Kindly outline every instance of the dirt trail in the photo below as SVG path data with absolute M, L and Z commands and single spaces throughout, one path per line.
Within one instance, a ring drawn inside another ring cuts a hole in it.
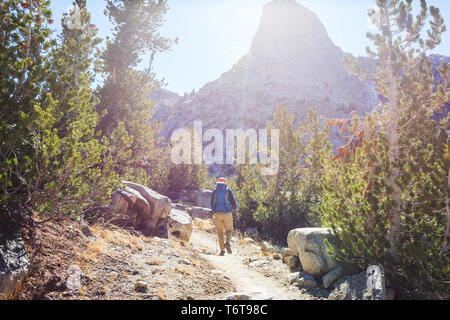
M 204 257 L 212 263 L 216 269 L 222 272 L 228 278 L 232 281 L 235 286 L 238 293 L 249 295 L 255 300 L 310 300 L 314 298 L 308 294 L 303 293 L 297 288 L 292 286 L 288 286 L 280 280 L 272 278 L 248 266 L 245 262 L 249 257 L 247 251 L 236 242 L 232 243 L 233 255 L 227 254 L 223 257 L 217 255 L 218 249 L 218 245 L 216 242 L 216 235 L 212 234 L 196 229 L 195 228 L 191 238 L 192 245 L 207 249 L 208 254 L 204 254 Z

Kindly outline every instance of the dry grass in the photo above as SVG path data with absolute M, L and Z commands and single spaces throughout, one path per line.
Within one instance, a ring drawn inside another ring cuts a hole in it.
M 88 263 L 91 262 L 98 263 L 100 259 L 99 255 L 104 255 L 106 252 L 107 245 L 105 240 L 100 238 L 98 238 L 94 241 L 90 241 L 88 244 L 86 248 L 81 255 L 81 260 Z
M 204 220 L 196 218 L 195 220 L 194 218 L 194 226 L 198 228 L 199 230 L 209 232 L 215 227 L 212 221 L 213 220 Z
M 168 284 L 168 280 L 157 280 L 153 283 L 155 283 L 155 285 L 166 285 Z
M 139 237 L 137 237 L 125 230 L 112 225 L 102 224 L 96 224 L 90 228 L 95 238 L 89 241 L 86 248 L 79 257 L 81 261 L 81 267 L 88 265 L 93 262 L 95 265 L 101 261 L 101 257 L 105 255 L 115 255 L 114 251 L 107 248 L 111 244 L 141 251 L 144 249 L 144 241 Z
M 151 259 L 145 263 L 152 266 L 161 266 L 163 263 L 164 262 L 158 259 L 154 258 L 155 259 Z
M 159 299 L 164 300 L 168 300 L 168 298 L 166 294 L 163 290 L 162 288 L 158 288 L 157 290 L 157 294 L 159 298 Z
M 192 259 L 190 260 L 192 265 L 196 266 L 200 266 L 201 264 L 201 262 L 199 260 L 195 259 L 190 258 Z
M 181 266 L 176 266 L 175 269 L 175 271 L 185 275 L 192 275 L 194 271 L 193 269 L 186 267 L 183 266 L 179 267 Z
M 13 288 L 0 295 L 0 301 L 7 301 L 16 300 L 19 298 L 20 294 L 24 289 L 24 285 L 27 280 L 28 273 L 25 275 L 20 279 L 18 279 Z

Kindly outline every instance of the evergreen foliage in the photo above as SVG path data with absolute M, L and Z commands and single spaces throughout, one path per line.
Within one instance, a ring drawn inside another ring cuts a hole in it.
M 376 91 L 386 99 L 379 111 L 363 117 L 354 114 L 353 119 L 333 120 L 331 125 L 351 125 L 350 135 L 347 139 L 348 144 L 338 150 L 334 163 L 328 167 L 323 178 L 324 194 L 322 208 L 324 223 L 334 229 L 338 238 L 338 249 L 336 253 L 344 259 L 359 263 L 361 267 L 380 262 L 385 264 L 389 282 L 405 292 L 414 287 L 416 292 L 429 297 L 441 297 L 449 294 L 448 278 L 450 263 L 447 244 L 449 219 L 448 202 L 449 181 L 448 136 L 448 116 L 440 121 L 433 120 L 433 114 L 438 113 L 449 99 L 448 66 L 443 65 L 440 70 L 443 81 L 437 88 L 434 83 L 431 64 L 426 54 L 440 43 L 445 27 L 437 7 L 427 7 L 425 0 L 421 2 L 421 13 L 414 19 L 412 13 L 412 1 L 377 0 L 377 8 L 368 13 L 379 29 L 379 34 L 368 34 L 376 49 L 367 48 L 369 55 L 377 61 L 377 72 L 372 76 L 376 84 Z M 359 72 L 356 62 L 348 58 L 349 70 Z M 422 39 L 423 30 L 427 25 L 429 21 L 426 39 Z
M 286 108 L 278 108 L 275 112 L 273 122 L 268 124 L 268 130 L 275 128 L 280 130 L 280 168 L 276 175 L 264 177 L 259 174 L 259 166 L 246 165 L 239 168 L 237 176 L 233 182 L 236 186 L 235 193 L 239 203 L 240 222 L 242 226 L 259 226 L 262 232 L 277 240 L 285 240 L 288 232 L 293 228 L 304 227 L 317 224 L 321 220 L 318 216 L 317 209 L 320 202 L 322 189 L 320 178 L 323 173 L 323 163 L 331 158 L 331 146 L 328 142 L 328 128 L 321 128 L 318 115 L 315 109 L 308 111 L 307 117 L 297 129 L 293 117 L 287 113 Z

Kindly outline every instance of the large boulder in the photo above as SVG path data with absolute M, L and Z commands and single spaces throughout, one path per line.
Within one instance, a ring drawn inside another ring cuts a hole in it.
M 201 207 L 192 207 L 189 212 L 192 218 L 197 218 L 205 220 L 206 219 L 211 219 L 213 218 L 213 214 L 212 210 L 207 208 Z
M 328 298 L 330 300 L 386 300 L 386 292 L 384 271 L 382 266 L 375 266 L 375 269 L 371 268 L 354 276 L 345 276 L 339 280 L 334 284 L 335 288 L 330 294 Z M 376 268 L 377 272 L 373 272 Z
M 133 209 L 130 213 L 130 210 L 127 210 L 127 214 L 132 221 L 134 225 L 138 226 L 142 222 L 151 218 L 151 210 L 149 202 L 146 199 L 140 192 L 134 189 L 128 187 L 118 192 L 127 200 Z
M 172 209 L 169 214 L 168 230 L 170 234 L 175 236 L 185 241 L 189 241 L 192 233 L 193 227 L 193 222 L 190 216 L 186 212 L 174 209 Z
M 147 236 L 153 236 L 157 234 L 161 234 L 165 236 L 167 233 L 167 226 L 169 213 L 171 209 L 171 200 L 167 197 L 160 194 L 144 186 L 131 182 L 125 181 L 125 188 L 114 193 L 110 204 L 108 208 L 107 220 L 119 226 L 131 226 L 138 230 L 142 231 Z
M 287 240 L 289 249 L 297 254 L 299 258 L 303 271 L 316 277 L 321 277 L 325 274 L 337 268 L 338 264 L 335 258 L 327 253 L 324 241 L 326 239 L 331 243 L 333 243 L 335 238 L 331 229 L 323 228 L 302 228 L 292 230 L 289 232 Z
M 151 235 L 157 229 L 163 226 L 164 223 L 167 223 L 167 219 L 171 210 L 171 200 L 167 197 L 160 194 L 154 191 L 147 187 L 131 182 L 125 181 L 124 183 L 130 188 L 140 193 L 140 194 L 148 203 L 150 207 L 150 214 L 140 221 L 139 221 L 139 228 L 146 234 Z
M 212 192 L 211 190 L 201 190 L 197 191 L 194 191 L 193 194 L 193 202 L 195 206 L 206 208 L 210 208 L 210 204 Z
M 16 287 L 27 273 L 30 263 L 27 257 L 24 244 L 20 233 L 16 228 L 10 225 L 0 225 L 0 298 L 5 295 L 14 292 Z
M 108 221 L 119 226 L 125 227 L 130 225 L 136 228 L 144 221 L 150 219 L 151 215 L 150 205 L 146 199 L 137 191 L 131 188 L 127 187 L 126 188 L 113 193 L 111 202 L 108 209 L 109 214 L 107 218 Z

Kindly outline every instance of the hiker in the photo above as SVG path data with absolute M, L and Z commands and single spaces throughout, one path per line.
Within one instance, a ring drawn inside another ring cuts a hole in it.
M 225 178 L 219 178 L 216 188 L 213 192 L 211 198 L 211 208 L 214 214 L 214 220 L 219 243 L 220 249 L 220 255 L 224 256 L 226 248 L 228 254 L 232 254 L 231 246 L 230 244 L 233 231 L 233 210 L 237 210 L 237 202 L 233 192 L 227 185 L 227 182 Z M 226 241 L 224 244 L 224 234 L 226 237 Z

